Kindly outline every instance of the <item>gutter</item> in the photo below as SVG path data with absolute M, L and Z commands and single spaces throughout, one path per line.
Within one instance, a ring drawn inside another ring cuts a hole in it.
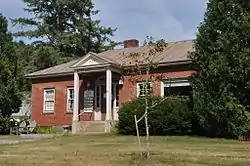
M 71 72 L 59 73 L 48 74 L 36 75 L 26 75 L 24 76 L 28 79 L 45 78 L 55 77 L 64 76 L 68 76 L 72 75 L 73 77 L 74 71 Z M 121 66 L 120 66 L 116 64 L 107 63 L 109 64 L 99 65 L 94 65 L 86 67 L 77 68 L 73 68 L 71 69 L 79 70 L 83 70 L 83 72 L 79 72 L 81 73 L 84 73 L 84 70 L 90 70 L 96 68 L 102 68 L 113 66 L 116 68 L 120 68 L 121 70 Z M 191 60 L 181 60 L 183 61 L 178 61 L 163 63 L 158 63 L 158 66 L 161 67 L 175 66 L 180 65 L 186 65 L 191 64 Z M 124 67 L 131 67 L 135 65 L 133 65 L 127 65 Z M 93 71 L 96 72 L 98 72 L 97 71 Z M 144 66 L 143 64 L 142 66 Z M 101 70 L 97 70 L 99 71 Z
M 68 72 L 64 73 L 57 73 L 49 74 L 35 75 L 28 75 L 30 74 L 26 75 L 25 74 L 25 78 L 29 79 L 42 78 L 55 77 L 64 76 L 68 76 L 72 75 L 72 77 L 74 73 L 72 72 Z
M 160 63 L 157 65 L 161 67 L 168 66 L 180 65 L 184 65 L 191 64 L 192 61 L 190 60 L 183 60 L 181 61 L 177 61 L 165 63 Z
M 180 61 L 176 61 L 170 62 L 158 63 L 158 65 L 156 66 L 161 67 L 176 66 L 177 65 L 186 65 L 191 64 L 191 60 L 184 60 Z M 132 67 L 135 65 L 127 65 L 124 67 Z M 147 66 L 145 65 L 147 64 L 143 65 L 141 66 Z

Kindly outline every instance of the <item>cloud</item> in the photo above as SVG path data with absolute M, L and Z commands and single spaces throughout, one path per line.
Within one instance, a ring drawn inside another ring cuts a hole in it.
M 152 36 L 157 39 L 161 39 L 162 38 L 168 41 L 172 41 L 190 39 L 195 38 L 196 29 L 199 24 L 203 19 L 204 14 L 206 6 L 206 0 L 194 0 L 190 1 L 184 0 L 137 0 L 138 1 L 132 0 L 121 1 L 113 0 L 106 0 L 104 1 L 94 0 L 97 9 L 100 9 L 100 15 L 97 17 L 102 20 L 102 25 L 116 27 L 118 28 L 114 39 L 121 40 L 133 38 L 137 38 L 141 41 L 147 36 Z
M 130 39 L 135 38 L 142 42 L 146 36 L 151 36 L 157 39 L 161 39 L 162 38 L 168 41 L 173 41 L 190 39 L 195 38 L 195 34 L 197 30 L 197 27 L 201 21 L 202 21 L 206 6 L 206 0 L 93 0 L 95 4 L 96 9 L 100 9 L 100 13 L 94 18 L 100 19 L 102 25 L 111 27 L 118 28 L 113 39 L 117 41 L 122 41 L 126 39 Z M 23 11 L 24 3 L 20 0 L 1 0 L 0 5 L 0 12 L 8 18 L 25 17 L 29 17 L 28 13 Z M 12 31 L 17 29 L 12 27 Z

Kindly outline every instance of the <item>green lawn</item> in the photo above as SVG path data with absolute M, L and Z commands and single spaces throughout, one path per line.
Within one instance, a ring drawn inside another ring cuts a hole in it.
M 48 139 L 30 143 L 25 143 L 17 145 L 0 145 L 0 166 L 71 166 L 81 166 L 85 165 L 96 166 L 101 166 L 138 165 L 165 165 L 185 165 L 189 166 L 196 165 L 218 165 L 222 166 L 225 165 L 250 166 L 250 143 L 231 140 L 215 139 L 207 139 L 187 137 L 151 137 L 150 152 L 151 150 L 151 158 L 145 163 L 140 162 L 139 151 L 136 142 L 136 137 L 128 136 L 100 135 L 82 135 L 78 136 L 61 137 L 53 139 Z

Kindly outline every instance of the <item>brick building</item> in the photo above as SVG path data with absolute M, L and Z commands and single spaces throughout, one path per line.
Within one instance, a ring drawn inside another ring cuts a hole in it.
M 39 124 L 43 126 L 58 126 L 76 124 L 81 122 L 89 125 L 94 122 L 105 126 L 105 122 L 118 121 L 118 112 L 119 108 L 124 102 L 128 101 L 137 96 L 143 96 L 145 91 L 145 86 L 140 82 L 133 83 L 129 80 L 129 76 L 122 76 L 122 70 L 121 65 L 130 64 L 131 59 L 126 59 L 126 63 L 123 62 L 124 57 L 134 52 L 146 52 L 150 49 L 146 46 L 139 46 L 138 40 L 128 40 L 124 42 L 124 48 L 106 51 L 98 54 L 91 52 L 78 59 L 59 65 L 38 71 L 27 75 L 27 78 L 31 79 L 32 83 L 32 99 L 31 118 Z M 151 85 L 156 95 L 165 96 L 169 94 L 169 92 L 183 94 L 188 93 L 190 86 L 188 78 L 193 72 L 189 67 L 190 61 L 188 58 L 188 52 L 193 50 L 193 40 L 174 42 L 169 44 L 160 55 L 158 68 L 154 71 L 153 75 L 162 75 L 164 80 L 155 82 Z M 104 130 L 109 130 L 104 127 Z

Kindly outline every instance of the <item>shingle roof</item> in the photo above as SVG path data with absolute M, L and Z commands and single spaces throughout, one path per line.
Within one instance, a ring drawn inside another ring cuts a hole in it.
M 78 62 L 79 59 L 75 59 L 77 60 L 73 60 L 69 62 L 58 65 L 52 67 L 37 71 L 27 75 L 27 77 L 33 77 L 40 76 L 49 75 L 60 74 L 62 75 L 73 74 L 73 69 L 70 67 L 73 65 L 77 62 Z
M 181 61 L 185 61 L 189 60 L 188 57 L 188 52 L 193 51 L 193 40 L 185 40 L 187 41 L 174 42 L 168 43 L 167 47 L 159 55 L 155 56 L 155 61 L 161 63 L 165 63 Z M 133 64 L 133 59 L 129 58 L 128 58 L 131 53 L 145 53 L 147 52 L 152 48 L 148 47 L 134 47 L 130 48 L 126 48 L 114 50 L 112 50 L 104 52 L 98 54 L 99 56 L 111 59 L 116 63 L 119 64 L 124 65 L 124 61 L 126 66 L 126 64 Z
M 194 50 L 193 45 L 193 41 L 195 40 L 187 40 L 185 41 L 174 42 L 168 43 L 168 46 L 164 49 L 165 50 L 158 55 L 157 54 L 155 61 L 161 63 L 161 64 L 175 62 L 188 61 L 188 54 L 189 52 Z M 143 53 L 145 53 L 149 51 L 151 47 L 146 46 L 143 46 L 139 47 L 134 47 L 118 49 L 106 51 L 95 55 L 102 57 L 100 58 L 107 60 L 108 62 L 112 62 L 115 64 L 122 65 L 126 65 L 133 64 L 133 59 L 127 57 L 132 53 L 138 52 Z M 29 74 L 26 76 L 29 77 L 45 76 L 54 75 L 62 75 L 73 74 L 73 70 L 72 66 L 78 62 L 78 61 L 83 58 L 78 58 L 80 59 L 73 60 L 67 63 L 62 64 L 58 65 Z

